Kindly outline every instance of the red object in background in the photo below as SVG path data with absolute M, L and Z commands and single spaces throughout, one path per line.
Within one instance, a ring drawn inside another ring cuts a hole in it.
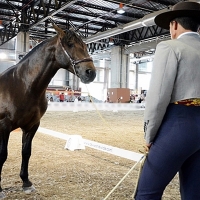
M 64 102 L 64 98 L 65 99 L 64 93 L 62 93 L 59 95 L 60 101 L 60 102 Z

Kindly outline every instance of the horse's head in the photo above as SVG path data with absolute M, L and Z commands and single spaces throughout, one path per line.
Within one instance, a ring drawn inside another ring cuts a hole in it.
M 69 30 L 65 31 L 64 31 L 57 26 L 53 25 L 58 34 L 59 49 L 60 49 L 59 53 L 59 57 L 63 59 L 60 60 L 65 60 L 62 58 L 67 58 L 68 60 L 67 66 L 67 70 L 71 72 L 79 77 L 83 83 L 89 83 L 93 81 L 95 79 L 96 75 L 96 70 L 92 60 L 89 56 L 86 45 L 78 35 L 74 32 Z

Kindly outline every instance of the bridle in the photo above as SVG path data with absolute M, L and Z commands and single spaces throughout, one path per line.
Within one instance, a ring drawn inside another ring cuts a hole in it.
M 74 71 L 75 75 L 77 75 L 75 69 L 75 65 L 76 65 L 82 62 L 89 62 L 94 60 L 90 57 L 84 58 L 79 60 L 75 60 L 71 58 L 71 57 L 68 53 L 64 48 L 61 42 L 60 40 L 60 42 L 61 46 L 65 54 L 66 54 L 70 61 Z

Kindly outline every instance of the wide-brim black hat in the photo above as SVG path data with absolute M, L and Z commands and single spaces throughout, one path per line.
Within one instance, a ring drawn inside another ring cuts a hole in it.
M 178 17 L 191 17 L 195 19 L 195 21 L 199 22 L 200 25 L 200 4 L 196 2 L 179 2 L 172 7 L 171 11 L 168 11 L 160 14 L 155 17 L 155 23 L 160 27 L 168 30 L 169 28 L 170 22 L 174 19 Z

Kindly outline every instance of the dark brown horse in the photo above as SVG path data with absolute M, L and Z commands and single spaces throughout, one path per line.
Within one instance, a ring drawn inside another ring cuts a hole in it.
M 10 132 L 19 127 L 21 128 L 23 133 L 22 140 L 22 159 L 20 175 L 23 182 L 22 186 L 25 192 L 33 191 L 34 187 L 28 177 L 28 169 L 29 159 L 31 155 L 31 150 L 32 140 L 40 124 L 40 120 L 47 108 L 46 90 L 48 85 L 52 78 L 58 70 L 58 69 L 63 68 L 73 73 L 79 77 L 83 83 L 88 83 L 93 81 L 96 75 L 96 71 L 91 58 L 89 57 L 86 46 L 79 36 L 78 36 L 72 31 L 67 30 L 66 32 L 54 25 L 54 27 L 57 32 L 56 36 L 43 42 L 37 46 L 30 52 L 17 64 L 11 67 L 1 74 L 0 75 L 0 175 L 2 170 L 2 167 L 7 158 L 8 153 L 7 148 Z M 5 197 L 0 184 L 0 198 Z

